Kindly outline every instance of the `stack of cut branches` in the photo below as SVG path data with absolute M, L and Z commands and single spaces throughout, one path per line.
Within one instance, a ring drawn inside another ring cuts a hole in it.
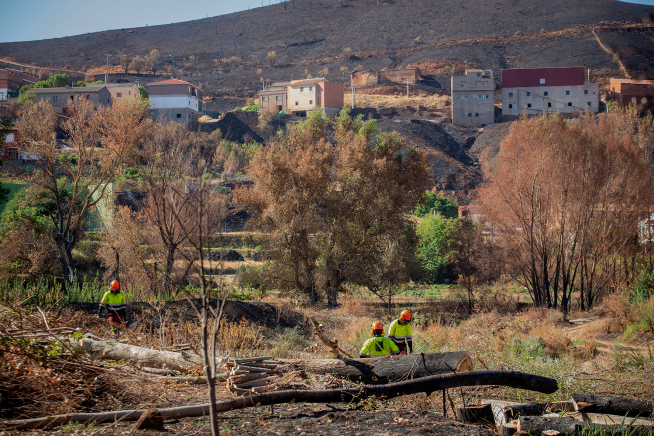
M 275 373 L 278 363 L 269 356 L 265 357 L 258 357 L 234 359 L 230 359 L 225 363 L 225 367 L 230 368 L 229 376 L 227 380 L 227 386 L 230 391 L 239 395 L 264 392 L 272 389 L 279 378 Z

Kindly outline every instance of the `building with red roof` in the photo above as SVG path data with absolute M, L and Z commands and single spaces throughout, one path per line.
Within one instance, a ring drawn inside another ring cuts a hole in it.
M 623 106 L 632 103 L 632 104 L 651 105 L 654 98 L 654 80 L 640 80 L 616 78 L 610 78 L 609 87 L 610 89 L 609 94 L 613 100 L 617 101 L 619 105 Z
M 148 84 L 151 112 L 153 119 L 160 121 L 172 121 L 189 126 L 196 122 L 204 113 L 204 106 L 202 98 L 202 91 L 199 87 L 178 79 L 169 79 Z
M 518 116 L 525 111 L 531 115 L 556 112 L 565 113 L 583 112 L 589 109 L 594 112 L 599 112 L 599 82 L 588 80 L 588 73 L 585 67 L 570 67 L 563 68 L 502 69 L 501 73 L 502 93 L 502 116 Z

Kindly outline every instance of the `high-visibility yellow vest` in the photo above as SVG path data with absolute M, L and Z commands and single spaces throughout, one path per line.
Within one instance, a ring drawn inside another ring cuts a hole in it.
M 404 344 L 406 340 L 407 343 L 412 341 L 411 325 L 408 323 L 401 325 L 397 319 L 392 322 L 389 331 L 388 338 L 392 340 L 396 344 Z
M 399 352 L 399 348 L 394 344 L 394 342 L 387 338 L 382 336 L 378 336 L 367 340 L 364 344 L 360 352 L 362 354 L 378 356 L 386 355 L 391 352 L 395 353 Z
M 107 291 L 104 295 L 102 299 L 100 304 L 100 308 L 105 307 L 107 308 L 109 313 L 117 313 L 121 310 L 126 309 L 125 296 L 123 292 L 121 291 L 114 295 L 111 291 Z

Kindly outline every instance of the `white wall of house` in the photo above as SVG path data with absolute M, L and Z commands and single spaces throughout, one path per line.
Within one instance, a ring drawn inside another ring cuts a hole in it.
M 451 81 L 452 115 L 452 122 L 456 125 L 465 125 L 475 127 L 480 127 L 492 124 L 494 123 L 494 78 L 484 75 L 481 70 L 470 70 L 464 75 L 452 76 Z
M 159 95 L 155 96 L 150 96 L 151 109 L 163 109 L 182 108 L 186 108 L 197 112 L 201 111 L 199 102 L 196 98 L 185 95 Z
M 584 112 L 588 105 L 594 113 L 599 111 L 599 82 L 587 81 L 583 85 L 569 86 L 554 86 L 550 87 L 544 86 L 513 88 L 502 88 L 502 115 L 508 115 L 519 116 L 526 109 L 529 114 L 537 115 L 543 113 L 572 113 L 576 111 Z
M 320 102 L 317 101 L 319 95 L 317 91 L 319 86 L 316 84 L 310 84 L 312 85 L 292 86 L 289 87 L 288 102 L 289 109 L 293 112 L 302 111 L 308 111 L 314 109 L 318 106 L 320 106 Z

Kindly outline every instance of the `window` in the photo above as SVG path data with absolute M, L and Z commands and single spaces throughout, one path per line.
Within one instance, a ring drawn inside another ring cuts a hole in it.
M 313 86 L 310 86 L 309 89 L 309 91 L 313 91 Z
M 297 100 L 295 103 L 295 106 L 299 106 L 299 102 Z
M 570 91 L 566 91 L 566 95 L 570 95 Z
M 309 104 L 312 105 L 313 104 L 313 100 L 309 100 Z
M 461 81 L 461 86 L 463 87 L 467 86 L 467 81 Z
M 572 103 L 570 102 L 568 102 L 568 106 L 571 107 L 572 105 Z
M 543 95 L 546 96 L 548 96 L 548 92 L 546 91 L 544 91 Z
M 630 87 L 629 90 L 632 91 L 633 91 L 633 87 Z
M 466 94 L 461 94 L 457 96 L 457 99 L 468 99 L 468 95 Z
M 176 118 L 180 119 L 181 118 L 181 114 L 177 113 L 179 114 L 176 114 Z
M 526 93 L 527 96 L 531 96 L 531 93 L 529 92 Z
M 588 90 L 584 90 L 584 94 L 587 95 L 588 94 Z
M 468 113 L 468 117 L 471 117 L 472 115 L 472 113 Z
M 57 100 L 57 96 L 53 96 L 52 99 L 53 102 L 56 102 Z
M 131 91 L 128 91 L 128 95 L 131 95 Z
M 526 105 L 528 106 L 526 107 L 531 108 L 531 104 L 530 103 Z
M 117 98 L 118 98 L 122 97 L 122 93 L 117 93 Z
M 267 102 L 268 101 L 268 97 L 266 96 L 265 96 L 262 98 L 264 102 Z
M 513 92 L 509 92 L 509 97 L 513 97 Z
M 545 84 L 545 79 L 543 78 L 540 79 L 540 84 Z
M 282 96 L 278 95 L 277 97 L 276 95 L 276 101 L 282 101 Z
M 304 87 L 301 87 L 300 90 L 300 92 L 303 92 L 304 91 Z
M 479 113 L 475 113 L 475 117 L 479 117 Z
M 475 86 L 481 86 L 482 81 L 481 83 L 481 81 L 476 81 L 475 84 Z
M 482 75 L 480 73 L 476 73 L 476 76 L 479 77 Z
M 549 104 L 548 102 L 548 107 L 551 108 L 552 107 L 551 104 L 552 106 L 551 101 Z
M 591 107 L 592 106 L 592 102 L 587 102 L 587 106 Z
M 71 95 L 69 97 L 70 102 L 74 102 L 74 97 L 75 96 Z
M 510 109 L 514 106 L 512 104 L 509 104 L 509 109 Z
M 489 82 L 487 81 L 483 81 L 482 84 L 483 82 L 483 86 L 488 86 Z

